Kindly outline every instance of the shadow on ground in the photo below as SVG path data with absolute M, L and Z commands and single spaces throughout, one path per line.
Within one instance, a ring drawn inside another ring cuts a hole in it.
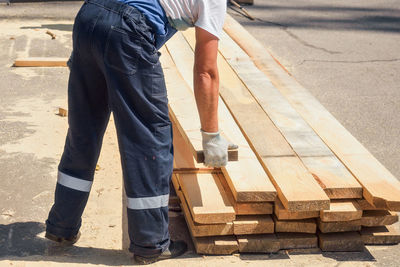
M 19 222 L 6 225 L 0 225 L 0 259 L 21 260 L 16 257 L 24 257 L 23 260 L 42 261 L 66 262 L 85 263 L 114 265 L 123 265 L 132 263 L 128 253 L 122 250 L 102 249 L 97 248 L 73 246 L 71 247 L 62 247 L 37 235 L 45 231 L 45 223 L 34 222 Z
M 295 28 L 333 30 L 365 31 L 386 32 L 400 32 L 400 9 L 395 8 L 391 9 L 387 8 L 371 7 L 343 6 L 327 2 L 323 5 L 316 5 L 290 2 L 286 3 L 282 3 L 274 1 L 262 1 L 253 6 L 245 7 L 256 20 L 243 21 L 241 25 L 249 25 L 259 27 Z M 232 10 L 242 14 L 240 10 L 232 7 Z M 260 17 L 256 16 L 260 13 Z
M 95 248 L 91 247 L 80 247 L 79 245 L 67 247 L 63 247 L 42 237 L 45 230 L 45 223 L 30 221 L 28 222 L 20 222 L 8 224 L 0 224 L 0 261 L 5 260 L 44 261 L 74 263 L 80 263 L 101 264 L 113 266 L 130 265 L 134 264 L 132 258 L 132 254 L 124 250 Z M 189 245 L 189 250 L 182 258 L 198 258 L 201 257 L 193 252 L 193 245 L 188 237 L 188 233 L 185 226 L 185 222 L 182 215 L 170 217 L 171 235 L 173 239 L 184 239 Z
M 45 231 L 45 227 L 44 223 L 36 222 L 19 222 L 6 225 L 0 225 L 0 260 L 48 261 L 57 262 L 79 263 L 102 264 L 114 266 L 127 265 L 133 265 L 131 254 L 126 251 L 121 250 L 74 246 L 70 247 L 62 247 L 37 235 Z M 248 261 L 281 260 L 290 259 L 290 255 L 321 255 L 320 249 L 311 249 L 309 250 L 299 250 L 281 251 L 275 254 L 241 254 L 240 259 Z M 368 250 L 362 252 L 342 253 L 322 253 L 322 256 L 333 259 L 337 261 L 365 261 L 374 262 L 375 260 Z M 191 250 L 182 258 L 197 258 L 201 257 Z M 171 224 L 182 220 L 182 218 L 171 218 Z M 176 238 L 176 232 L 172 231 L 171 235 Z M 189 248 L 194 247 L 190 243 Z

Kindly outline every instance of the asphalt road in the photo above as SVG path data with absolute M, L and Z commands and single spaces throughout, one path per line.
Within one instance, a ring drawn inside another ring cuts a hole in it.
M 245 7 L 256 20 L 252 21 L 232 10 L 228 12 L 236 19 L 265 46 L 280 63 L 334 115 L 367 149 L 399 179 L 400 175 L 400 15 L 399 0 L 372 0 L 368 1 L 356 0 L 335 0 L 331 1 L 313 0 L 256 0 L 254 5 Z

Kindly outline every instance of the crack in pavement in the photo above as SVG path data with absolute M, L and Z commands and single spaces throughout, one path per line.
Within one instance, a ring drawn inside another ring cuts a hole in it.
M 326 53 L 334 55 L 335 54 L 343 54 L 341 53 L 343 52 L 330 50 L 325 48 L 314 45 L 304 40 L 297 35 L 290 31 L 288 26 L 278 23 L 270 21 L 257 18 L 256 19 L 256 20 L 264 23 L 274 25 L 279 27 L 287 34 L 292 38 L 304 46 L 321 51 L 325 52 Z
M 332 55 L 337 54 L 341 54 L 342 52 L 337 51 L 329 50 L 325 48 L 316 46 L 309 43 L 302 39 L 298 36 L 287 29 L 284 29 L 285 32 L 291 37 L 303 45 L 310 48 L 322 51 L 328 53 Z

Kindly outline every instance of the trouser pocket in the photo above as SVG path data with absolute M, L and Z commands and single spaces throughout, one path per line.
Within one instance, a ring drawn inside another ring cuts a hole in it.
M 127 33 L 127 32 L 120 28 L 112 26 L 108 35 L 107 42 L 105 50 L 104 61 L 106 65 L 119 71 L 126 74 L 130 75 L 134 74 L 137 70 L 138 66 L 138 61 L 141 54 L 141 48 L 139 40 L 138 42 L 138 37 Z

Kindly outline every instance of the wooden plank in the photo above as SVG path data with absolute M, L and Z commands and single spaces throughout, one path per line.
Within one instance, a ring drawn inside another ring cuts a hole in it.
M 228 161 L 238 161 L 239 157 L 238 156 L 238 150 L 236 149 L 231 149 L 233 150 L 228 150 Z M 198 150 L 196 151 L 195 152 L 195 158 L 198 163 L 204 163 L 204 152 L 202 150 Z
M 229 255 L 238 252 L 239 248 L 238 243 L 235 236 L 216 236 L 212 237 L 193 237 L 193 242 L 195 246 L 196 253 L 200 254 L 213 255 Z
M 365 245 L 383 245 L 396 244 L 400 243 L 400 232 L 392 225 L 387 226 L 366 227 L 362 227 L 361 233 L 361 237 Z
M 363 212 L 357 202 L 358 201 L 352 200 L 347 201 L 337 200 L 332 200 L 330 206 L 330 210 L 324 210 L 320 212 L 320 215 L 321 221 L 325 222 L 346 221 L 357 220 L 361 219 Z
M 205 172 L 210 173 L 215 169 L 211 168 L 204 168 L 204 165 L 196 162 L 190 149 L 190 145 L 186 142 L 183 136 L 179 130 L 175 122 L 172 123 L 173 131 L 173 135 L 174 157 L 174 169 L 187 170 L 194 170 L 198 169 L 199 170 L 203 169 Z M 174 173 L 179 173 L 179 171 L 177 172 Z
M 367 201 L 368 200 L 362 199 L 358 199 L 357 202 L 361 209 L 362 210 L 382 210 L 378 208 L 377 208 Z
M 191 235 L 195 237 L 210 236 L 233 235 L 234 231 L 233 230 L 233 223 L 231 222 L 220 224 L 199 224 L 194 222 L 190 212 L 185 198 L 181 190 L 177 191 L 177 193 L 181 201 L 182 212 L 183 212 L 186 221 Z
M 357 232 L 348 232 L 344 233 L 331 233 L 329 234 L 319 233 L 319 245 L 321 250 L 325 252 L 356 252 L 364 250 L 364 244 L 359 233 Z
M 368 211 L 363 211 L 363 214 L 361 220 L 361 225 L 364 226 L 377 226 L 390 225 L 395 223 L 398 222 L 399 218 L 397 213 L 384 210 L 370 210 Z
M 320 216 L 320 212 L 318 211 L 290 211 L 285 208 L 279 199 L 275 201 L 274 209 L 274 213 L 278 220 L 299 220 L 303 219 L 316 218 Z
M 268 174 L 276 189 L 284 205 L 289 209 L 310 210 L 314 209 L 319 210 L 323 206 L 328 204 L 326 195 L 322 191 L 318 184 L 308 172 L 304 166 L 296 156 L 284 138 L 279 132 L 267 115 L 254 99 L 246 87 L 239 79 L 221 55 L 219 55 L 218 63 L 218 67 L 220 74 L 221 85 L 220 93 L 242 131 L 254 150 L 264 169 Z M 192 30 L 187 30 L 184 35 L 192 47 L 194 47 L 194 34 Z M 275 168 L 280 161 L 285 162 L 290 161 L 289 169 Z M 296 184 L 296 193 L 292 189 L 293 184 Z M 291 176 L 288 184 L 288 171 Z
M 321 209 L 319 206 L 327 205 L 327 198 L 315 180 L 309 173 L 299 159 L 295 156 L 294 152 L 281 134 L 276 128 L 265 112 L 258 104 L 242 82 L 221 55 L 219 55 L 218 62 L 218 66 L 221 84 L 220 93 L 243 133 L 249 142 L 265 170 L 274 184 L 283 203 L 289 209 L 293 209 L 294 205 L 298 209 L 302 210 L 315 209 Z M 276 168 L 276 163 L 282 161 L 289 161 L 291 169 L 295 170 L 295 174 L 286 169 Z M 193 49 L 195 43 L 193 30 L 188 30 L 184 34 Z M 293 184 L 296 184 L 296 193 L 292 189 Z M 287 172 L 294 176 L 288 178 Z
M 280 243 L 275 234 L 266 234 L 262 235 L 241 235 L 237 236 L 238 243 L 239 247 L 239 252 L 248 253 L 274 253 L 279 251 L 280 249 Z
M 243 215 L 241 216 L 237 216 L 233 223 L 233 230 L 235 235 L 259 234 L 274 233 L 274 222 L 270 215 Z
M 226 194 L 221 184 L 217 175 L 204 173 L 205 174 L 176 174 L 183 193 L 190 209 L 194 222 L 205 224 L 222 223 L 232 222 L 235 218 L 235 211 Z
M 181 188 L 179 184 L 178 178 L 177 178 L 176 174 L 172 174 L 172 176 L 171 180 L 173 185 L 176 192 L 181 191 Z
M 276 233 L 276 235 L 279 241 L 280 245 L 280 249 L 302 249 L 317 248 L 318 246 L 318 240 L 317 235 L 313 234 L 301 233 Z
M 237 202 L 234 198 L 226 180 L 226 179 L 223 174 L 220 174 L 219 177 L 222 185 L 227 195 L 229 200 L 233 203 L 236 214 L 237 215 L 253 215 L 272 214 L 273 212 L 273 206 L 272 202 Z
M 239 202 L 255 202 L 274 201 L 276 197 L 276 191 L 257 159 L 223 102 L 219 102 L 219 123 L 222 134 L 226 136 L 231 141 L 239 146 L 240 152 L 238 162 L 230 162 L 227 166 L 222 169 L 235 198 Z M 196 134 L 191 136 L 190 140 L 201 142 L 200 130 L 200 124 L 196 109 L 196 105 L 193 93 L 190 88 L 192 78 L 189 79 L 188 84 L 183 83 L 181 77 L 172 61 L 168 53 L 164 49 L 164 56 L 161 57 L 167 84 L 171 117 L 174 121 L 179 119 L 179 122 L 186 125 L 184 133 L 191 135 L 195 132 Z M 174 45 L 174 38 L 169 41 L 177 54 L 175 58 L 187 60 L 190 66 L 189 69 L 192 70 L 193 53 L 186 43 L 186 48 L 190 50 L 190 54 L 187 58 L 176 50 L 186 51 L 185 49 Z M 187 67 L 185 62 L 184 69 L 189 67 Z M 190 75 L 193 77 L 192 71 Z M 177 33 L 176 36 L 181 36 Z M 178 118 L 174 115 L 177 114 Z
M 300 160 L 296 157 L 268 157 L 262 159 L 265 164 L 268 168 L 269 174 L 277 189 L 278 195 L 280 200 L 287 210 L 292 211 L 317 211 L 325 209 L 329 209 L 329 199 L 321 188 L 305 168 L 301 164 Z
M 260 70 L 261 70 L 270 78 L 272 83 L 285 97 L 296 110 L 318 134 L 334 153 L 351 172 L 363 187 L 363 196 L 372 204 L 378 208 L 396 211 L 400 211 L 400 182 L 353 136 L 328 112 L 310 92 L 303 87 L 284 70 L 281 67 L 261 44 L 238 23 L 229 16 L 226 17 L 224 29 L 241 47 L 251 58 Z
M 176 190 L 182 190 L 185 196 L 194 221 L 198 223 L 221 223 L 232 222 L 235 218 L 235 211 L 224 189 L 219 180 L 218 174 L 202 173 L 173 174 L 173 182 Z M 174 163 L 176 167 L 185 167 L 198 166 L 190 152 L 187 144 L 183 140 L 182 136 L 176 129 L 174 125 L 173 128 L 176 134 L 174 139 L 175 145 L 175 154 Z
M 312 233 L 310 234 L 316 233 L 316 224 L 315 219 L 294 220 L 278 220 L 276 216 L 272 216 L 275 223 L 275 232 L 281 232 L 302 233 Z
M 220 51 L 233 70 L 240 78 L 256 100 L 280 131 L 304 164 L 320 184 L 330 198 L 337 199 L 360 198 L 362 195 L 362 187 L 323 142 L 320 138 L 283 96 L 271 83 L 264 73 L 259 70 L 245 53 L 225 32 L 221 37 Z
M 220 95 L 246 138 L 254 150 L 259 154 L 259 157 L 286 156 L 296 156 L 293 150 L 273 123 L 258 104 L 242 82 L 220 54 L 218 56 L 218 66 L 220 82 Z M 195 44 L 194 33 L 191 29 L 184 32 L 184 37 L 178 40 L 183 43 L 187 41 L 193 50 Z M 190 64 L 186 63 L 183 67 L 188 68 Z M 194 54 L 192 49 L 188 53 Z M 176 44 L 174 42 L 171 46 Z
M 253 215 L 272 214 L 273 212 L 273 203 L 271 202 L 237 202 L 233 204 L 237 215 Z
M 332 233 L 343 232 L 360 231 L 361 229 L 361 219 L 359 220 L 348 221 L 342 222 L 344 221 L 334 222 L 324 222 L 319 219 L 318 220 L 318 226 L 319 230 L 323 233 Z
M 302 161 L 307 168 L 323 189 L 330 199 L 356 199 L 362 197 L 362 187 L 344 166 L 333 154 L 332 156 L 316 157 L 301 157 Z
M 48 57 L 31 57 L 27 58 L 17 58 L 14 63 L 13 67 L 67 67 L 67 64 L 68 58 Z

